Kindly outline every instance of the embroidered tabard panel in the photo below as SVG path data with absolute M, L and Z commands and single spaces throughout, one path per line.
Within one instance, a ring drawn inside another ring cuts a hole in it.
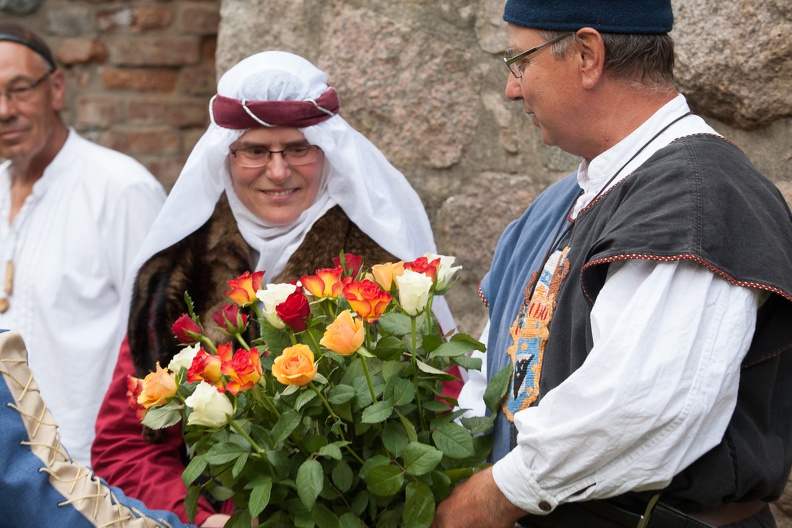
M 569 273 L 570 265 L 568 258 L 569 247 L 564 247 L 551 255 L 538 277 L 536 271 L 525 291 L 526 298 L 509 330 L 513 343 L 507 350 L 512 362 L 513 371 L 506 399 L 502 407 L 504 413 L 509 421 L 513 423 L 515 413 L 531 406 L 539 398 L 539 385 L 544 353 L 549 335 L 549 328 L 556 305 L 556 298 L 561 285 Z M 533 295 L 529 298 L 532 287 L 536 281 Z

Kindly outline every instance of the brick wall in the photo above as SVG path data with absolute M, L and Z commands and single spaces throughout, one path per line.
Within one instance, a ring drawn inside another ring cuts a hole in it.
M 64 113 L 65 121 L 88 139 L 130 155 L 142 162 L 169 189 L 177 177 L 188 154 L 205 129 L 208 119 L 207 102 L 216 89 L 215 53 L 219 13 L 219 0 L 46 0 L 32 12 L 23 14 L 21 9 L 0 11 L 0 19 L 28 26 L 48 42 L 67 77 L 67 109 Z

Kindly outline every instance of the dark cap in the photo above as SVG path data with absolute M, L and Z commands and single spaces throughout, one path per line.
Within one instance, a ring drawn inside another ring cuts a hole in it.
M 41 38 L 31 31 L 20 25 L 9 23 L 0 23 L 0 41 L 9 41 L 18 43 L 28 47 L 44 58 L 51 67 L 51 71 L 57 69 L 56 63 L 49 47 Z
M 557 31 L 575 31 L 584 27 L 591 27 L 600 32 L 608 33 L 663 34 L 671 31 L 673 24 L 673 14 L 670 0 L 643 0 L 639 2 L 632 0 L 507 0 L 503 17 L 505 21 L 527 28 Z

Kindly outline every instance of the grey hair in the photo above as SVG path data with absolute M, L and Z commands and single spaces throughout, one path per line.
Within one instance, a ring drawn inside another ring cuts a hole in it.
M 606 51 L 604 70 L 614 78 L 626 81 L 632 85 L 640 87 L 649 87 L 656 90 L 666 90 L 672 86 L 674 79 L 673 71 L 674 63 L 674 40 L 667 34 L 635 34 L 601 33 Z M 559 59 L 564 57 L 578 37 L 574 36 L 552 44 L 552 51 L 555 57 Z M 541 31 L 542 36 L 548 40 L 565 33 L 564 31 Z

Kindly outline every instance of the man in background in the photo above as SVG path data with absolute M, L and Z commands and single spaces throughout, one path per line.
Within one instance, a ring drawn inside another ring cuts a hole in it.
M 121 290 L 129 266 L 166 197 L 162 186 L 141 164 L 127 156 L 89 142 L 65 125 L 61 116 L 65 98 L 65 79 L 45 41 L 27 29 L 15 24 L 0 24 L 0 159 L 5 159 L 0 168 L 0 327 L 18 329 L 27 343 L 30 366 L 35 370 L 43 396 L 59 422 L 62 441 L 73 458 L 88 466 L 95 420 L 115 363 Z

